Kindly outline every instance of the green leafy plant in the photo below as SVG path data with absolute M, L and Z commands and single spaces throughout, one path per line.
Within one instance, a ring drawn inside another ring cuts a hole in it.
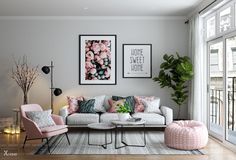
M 166 53 L 163 57 L 164 61 L 160 66 L 160 71 L 158 76 L 153 78 L 153 80 L 159 83 L 161 87 L 162 88 L 166 87 L 174 89 L 171 95 L 172 99 L 178 106 L 178 113 L 177 118 L 179 118 L 180 112 L 180 107 L 185 101 L 188 97 L 187 92 L 188 94 L 187 86 L 186 82 L 192 79 L 193 75 L 193 67 L 190 58 L 186 56 L 181 57 L 178 53 L 176 53 L 177 57 L 173 55 L 168 55 Z
M 117 111 L 119 113 L 130 113 L 131 111 L 129 104 L 126 102 L 125 101 L 124 105 L 119 105 Z

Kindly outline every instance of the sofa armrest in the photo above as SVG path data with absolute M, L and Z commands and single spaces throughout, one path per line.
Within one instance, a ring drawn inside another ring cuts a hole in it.
M 65 121 L 67 116 L 69 115 L 68 110 L 68 106 L 66 106 L 62 107 L 59 111 L 59 114 L 62 118 L 65 123 Z
M 62 117 L 58 115 L 52 114 L 51 116 L 54 121 L 56 125 L 64 125 L 65 124 Z
M 160 108 L 162 113 L 165 117 L 166 125 L 171 124 L 169 123 L 173 122 L 173 110 L 170 108 L 165 106 L 161 106 Z

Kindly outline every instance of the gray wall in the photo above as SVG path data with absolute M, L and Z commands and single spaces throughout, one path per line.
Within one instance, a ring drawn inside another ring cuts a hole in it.
M 187 55 L 188 45 L 188 28 L 183 18 L 168 18 L 146 19 L 122 19 L 118 18 L 110 19 L 101 18 L 87 19 L 81 18 L 73 19 L 59 19 L 47 18 L 27 19 L 21 18 L 11 19 L 0 19 L 0 110 L 0 117 L 10 116 L 13 115 L 12 108 L 20 106 L 23 100 L 22 91 L 11 78 L 11 70 L 14 64 L 13 57 L 17 59 L 26 54 L 31 65 L 40 65 L 40 69 L 44 65 L 49 65 L 52 59 L 55 65 L 54 75 L 55 77 L 55 86 L 61 87 L 64 93 L 60 96 L 55 98 L 56 113 L 60 107 L 66 104 L 66 95 L 76 95 L 91 96 L 103 94 L 112 95 L 154 95 L 161 98 L 161 104 L 174 108 L 175 104 L 170 98 L 170 90 L 165 88 L 161 89 L 158 84 L 149 79 L 122 79 L 122 43 L 151 43 L 153 47 L 153 76 L 157 75 L 163 54 L 168 53 L 174 53 L 177 51 L 183 55 Z M 78 34 L 117 34 L 117 85 L 110 86 L 102 85 L 78 85 Z M 49 80 L 49 75 L 45 75 L 41 72 L 40 76 L 30 92 L 29 99 L 30 103 L 37 103 L 41 105 L 46 109 L 50 107 Z M 182 109 L 182 118 L 187 116 L 187 109 L 185 105 Z

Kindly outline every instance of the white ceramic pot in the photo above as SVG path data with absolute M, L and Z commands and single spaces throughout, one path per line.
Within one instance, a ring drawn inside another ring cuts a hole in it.
M 130 114 L 128 113 L 118 113 L 118 117 L 120 121 L 125 121 L 129 119 L 130 118 Z

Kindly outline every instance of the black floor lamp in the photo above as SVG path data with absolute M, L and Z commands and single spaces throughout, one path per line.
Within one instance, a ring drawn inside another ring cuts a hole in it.
M 53 83 L 53 66 L 54 68 L 53 63 L 53 61 L 51 61 L 51 65 L 49 66 L 44 66 L 42 67 L 42 71 L 46 74 L 51 73 L 50 76 L 51 83 L 50 87 L 51 93 L 51 104 L 52 114 L 54 110 L 53 101 L 53 95 L 58 96 L 61 94 L 62 94 L 62 90 L 59 88 L 54 88 Z

